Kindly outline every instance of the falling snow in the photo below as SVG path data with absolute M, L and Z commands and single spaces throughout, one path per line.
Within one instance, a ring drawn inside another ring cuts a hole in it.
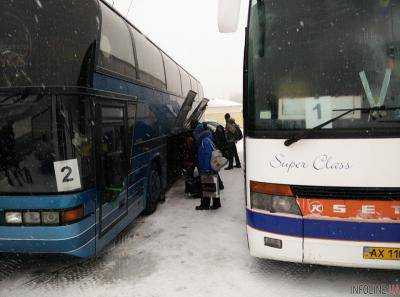
M 199 201 L 185 198 L 183 194 L 183 181 L 178 182 L 167 194 L 167 200 L 151 217 L 141 217 L 108 248 L 104 252 L 100 257 L 81 263 L 69 258 L 51 257 L 0 258 L 0 296 L 132 296 L 143 297 L 154 296 L 165 297 L 228 296 L 232 297 L 257 296 L 294 296 L 298 297 L 327 296 L 351 296 L 351 287 L 363 284 L 400 284 L 399 274 L 390 271 L 368 270 L 313 266 L 256 259 L 249 256 L 246 242 L 243 183 L 243 172 L 236 168 L 233 172 L 222 172 L 226 187 L 222 198 L 223 207 L 217 211 L 197 212 L 193 209 Z
M 43 6 L 40 0 L 35 0 L 35 1 L 39 8 L 43 8 Z

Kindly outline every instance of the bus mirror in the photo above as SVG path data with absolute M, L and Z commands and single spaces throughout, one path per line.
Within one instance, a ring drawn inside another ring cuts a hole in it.
M 241 0 L 219 0 L 218 11 L 218 21 L 219 31 L 222 33 L 232 33 L 237 31 L 239 19 L 240 8 L 241 4 Z

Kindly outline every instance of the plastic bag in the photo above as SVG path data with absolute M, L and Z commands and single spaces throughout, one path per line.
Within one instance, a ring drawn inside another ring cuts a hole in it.
M 217 172 L 221 170 L 228 162 L 229 161 L 225 158 L 220 150 L 215 150 L 212 152 L 211 161 L 210 161 L 212 169 Z

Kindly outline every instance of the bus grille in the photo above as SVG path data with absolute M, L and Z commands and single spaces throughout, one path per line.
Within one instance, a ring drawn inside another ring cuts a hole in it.
M 292 190 L 295 196 L 305 198 L 315 198 L 354 199 L 373 200 L 371 199 L 382 200 L 400 200 L 400 188 L 374 188 L 352 187 L 330 187 L 308 186 L 292 186 Z

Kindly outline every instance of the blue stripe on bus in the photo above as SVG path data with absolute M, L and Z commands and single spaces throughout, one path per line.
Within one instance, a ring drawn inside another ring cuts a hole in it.
M 247 224 L 251 227 L 259 230 L 277 234 L 299 237 L 303 237 L 303 226 L 302 219 L 298 219 L 294 218 L 268 215 L 258 213 L 247 210 Z
M 304 219 L 304 236 L 307 238 L 316 238 L 329 239 L 353 241 L 385 242 L 400 243 L 400 223 L 378 223 L 356 222 L 343 221 L 323 220 L 318 220 Z
M 83 204 L 85 205 L 85 215 L 89 214 L 94 212 L 94 202 L 96 198 L 97 193 L 95 188 L 93 188 L 82 192 L 71 194 L 62 194 L 62 193 L 50 195 L 38 195 L 34 196 L 30 195 L 12 196 L 1 196 L 1 200 L 0 211 L 5 210 L 59 210 L 73 208 Z
M 285 217 L 273 215 L 261 214 L 247 210 L 247 224 L 251 227 L 258 230 L 283 235 L 301 237 L 312 238 L 335 240 L 358 241 L 377 242 L 400 243 L 400 223 L 376 223 L 324 220 L 317 220 Z

